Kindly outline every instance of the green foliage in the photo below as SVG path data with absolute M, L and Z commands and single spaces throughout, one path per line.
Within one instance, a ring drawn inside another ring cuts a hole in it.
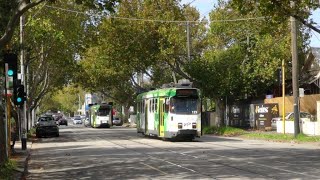
M 241 135 L 247 133 L 242 129 L 236 128 L 228 126 L 220 127 L 212 126 L 208 126 L 203 128 L 203 133 L 206 134 L 212 134 L 224 136 L 236 136 Z
M 0 166 L 0 179 L 11 179 L 11 178 L 13 174 L 13 172 L 16 167 L 16 162 L 12 160 L 8 160 L 4 165 Z
M 69 85 L 53 93 L 48 94 L 44 99 L 43 102 L 40 107 L 40 110 L 43 114 L 43 112 L 47 112 L 48 110 L 55 111 L 61 111 L 65 113 L 69 113 L 77 111 L 79 107 L 79 97 L 80 95 L 81 106 L 84 101 L 84 96 L 85 92 L 83 91 L 81 87 L 73 85 Z
M 31 128 L 27 134 L 27 137 L 30 138 L 34 136 L 36 132 L 36 128 Z
M 306 19 L 307 18 L 311 15 L 311 11 L 316 9 L 319 8 L 319 4 L 315 3 L 317 2 L 313 0 L 298 0 L 300 1 L 284 0 L 279 1 L 277 0 L 267 0 L 253 1 L 233 0 L 232 2 L 232 6 L 238 10 L 243 14 L 253 13 L 251 12 L 255 11 L 259 11 L 262 15 L 267 17 L 271 19 L 270 22 L 273 25 L 277 23 L 287 21 L 290 15 L 294 15 L 302 19 Z M 295 3 L 294 7 L 291 6 L 291 2 Z
M 289 25 L 287 21 L 270 25 L 269 19 L 254 19 L 257 17 L 261 17 L 262 13 L 258 11 L 250 11 L 243 13 L 235 6 L 233 1 L 219 1 L 218 5 L 210 14 L 211 23 L 207 34 L 208 44 L 203 51 L 203 56 L 194 60 L 193 62 L 187 64 L 186 71 L 197 83 L 201 88 L 205 96 L 216 99 L 228 97 L 230 104 L 234 99 L 255 98 L 261 96 L 272 89 L 276 82 L 277 78 L 277 70 L 281 65 L 281 61 L 284 60 L 286 65 L 290 65 L 291 61 Z M 300 27 L 299 45 L 299 57 L 303 59 L 306 49 L 309 36 L 307 31 Z M 217 19 L 238 19 L 243 17 L 244 19 L 253 18 L 252 20 L 240 21 L 213 22 Z M 291 69 L 287 67 L 286 78 L 290 80 L 291 74 Z M 249 0 L 242 6 L 248 6 Z
M 124 105 L 132 104 L 137 90 L 142 89 L 134 81 L 139 73 L 143 73 L 147 75 L 150 80 L 143 88 L 152 87 L 159 87 L 164 83 L 172 82 L 172 70 L 169 64 L 176 64 L 178 60 L 185 60 L 186 48 L 186 42 L 185 25 L 175 23 L 163 22 L 139 21 L 130 21 L 114 18 L 116 19 L 103 19 L 97 29 L 98 38 L 96 42 L 92 42 L 91 47 L 84 53 L 82 61 L 80 62 L 81 70 L 78 76 L 78 82 L 91 91 L 96 92 L 100 92 L 117 102 Z M 162 20 L 184 20 L 188 18 L 193 21 L 199 17 L 199 13 L 193 8 L 182 9 L 177 0 L 161 1 L 162 2 L 153 1 L 123 0 L 118 7 L 115 16 L 132 18 Z M 203 29 L 197 28 L 201 25 L 194 25 L 191 32 L 192 35 L 204 33 Z M 199 51 L 204 45 L 197 38 L 194 45 L 194 52 Z
M 215 126 L 205 126 L 205 128 L 204 126 L 202 130 L 204 134 L 215 134 L 217 130 L 217 127 Z

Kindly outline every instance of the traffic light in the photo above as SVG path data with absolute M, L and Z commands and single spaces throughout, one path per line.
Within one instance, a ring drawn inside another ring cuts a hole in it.
M 4 65 L 6 81 L 7 95 L 11 94 L 12 87 L 16 84 L 17 78 L 17 68 L 18 70 L 17 63 L 18 59 L 16 54 L 10 53 L 5 53 L 3 59 L 5 64 Z
M 25 100 L 26 100 L 26 94 L 24 90 L 24 85 L 20 85 L 22 84 L 15 86 L 14 91 L 14 101 L 15 105 L 23 105 Z
M 13 77 L 14 82 L 17 78 L 17 69 L 18 71 L 17 63 L 18 59 L 16 54 L 11 53 L 7 53 L 5 54 L 4 55 L 4 63 L 7 63 L 8 64 L 8 68 L 6 72 L 8 77 Z

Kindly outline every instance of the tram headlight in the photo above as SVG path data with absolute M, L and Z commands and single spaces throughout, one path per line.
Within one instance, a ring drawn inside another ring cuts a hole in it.
M 192 123 L 192 128 L 194 129 L 198 128 L 197 127 L 196 123 Z
M 182 129 L 182 123 L 178 123 L 178 129 Z

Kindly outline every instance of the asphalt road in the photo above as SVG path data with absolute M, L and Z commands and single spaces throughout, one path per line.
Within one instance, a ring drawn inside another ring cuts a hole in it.
M 27 179 L 101 179 L 215 179 L 320 179 L 320 160 L 319 145 L 294 144 L 286 143 L 277 143 L 262 141 L 210 136 L 204 136 L 192 142 L 176 142 L 164 141 L 152 138 L 147 138 L 137 134 L 135 128 L 114 127 L 110 129 L 95 129 L 69 123 L 69 126 L 60 126 L 60 137 L 42 138 L 38 141 L 32 144 L 30 160 L 29 159 Z

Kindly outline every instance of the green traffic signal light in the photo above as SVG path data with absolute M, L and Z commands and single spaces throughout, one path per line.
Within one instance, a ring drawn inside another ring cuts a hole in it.
M 13 76 L 14 72 L 13 70 L 9 69 L 7 72 L 8 77 L 9 76 Z
M 15 100 L 19 103 L 22 102 L 22 98 L 20 97 L 19 97 Z
M 20 85 L 16 85 L 14 89 L 14 98 L 15 102 L 14 100 L 15 105 L 23 105 L 24 103 L 25 100 L 26 102 L 26 93 L 24 91 L 24 85 L 18 84 Z
M 5 70 L 7 70 L 6 75 L 10 77 L 13 77 L 13 81 L 15 81 L 17 78 L 18 62 L 18 58 L 16 54 L 12 53 L 6 53 L 5 55 L 4 53 L 3 59 L 5 64 L 7 64 L 8 69 Z

